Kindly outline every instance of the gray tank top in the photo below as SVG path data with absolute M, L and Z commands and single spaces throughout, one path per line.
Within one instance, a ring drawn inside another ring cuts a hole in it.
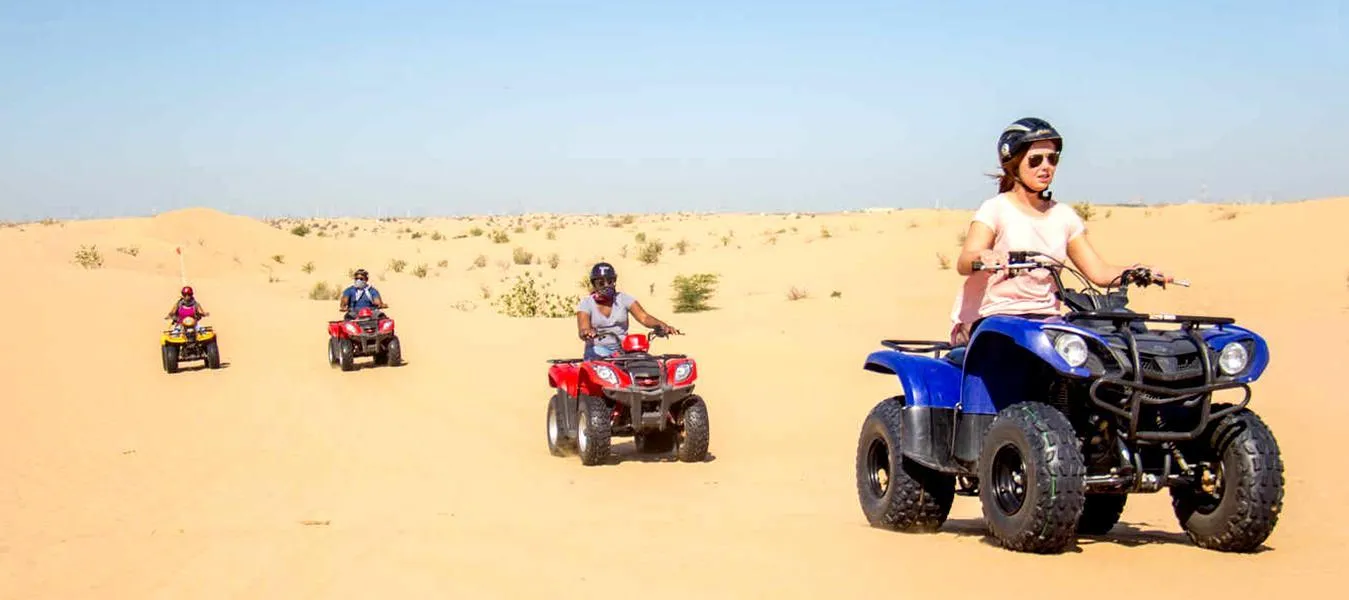
M 585 312 L 589 314 L 592 327 L 597 331 L 598 335 L 595 340 L 587 342 L 586 348 L 596 345 L 613 348 L 618 348 L 628 331 L 629 319 L 628 307 L 636 301 L 635 297 L 619 291 L 611 308 L 611 314 L 607 316 L 600 312 L 599 307 L 592 296 L 587 295 L 581 299 L 576 308 L 576 312 Z

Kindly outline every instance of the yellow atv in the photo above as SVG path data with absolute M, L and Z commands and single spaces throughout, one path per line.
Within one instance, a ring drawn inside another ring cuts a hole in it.
M 179 327 L 162 332 L 161 347 L 163 366 L 167 373 L 177 373 L 180 361 L 203 360 L 209 369 L 219 369 L 220 359 L 216 335 L 211 326 L 197 328 L 197 319 L 190 317 L 184 317 Z

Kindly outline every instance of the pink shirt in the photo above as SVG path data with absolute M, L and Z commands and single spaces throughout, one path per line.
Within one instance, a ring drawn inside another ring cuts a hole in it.
M 1034 250 L 1048 255 L 1067 263 L 1067 243 L 1085 232 L 1085 224 L 1071 207 L 1055 202 L 1047 212 L 1041 213 L 1020 204 L 1008 194 L 1000 194 L 985 201 L 973 216 L 973 220 L 989 226 L 994 232 L 993 250 Z M 968 276 L 954 303 L 951 318 L 956 323 L 969 324 L 978 319 L 992 314 L 1057 314 L 1060 310 L 1060 302 L 1054 295 L 1053 277 L 1047 269 L 1039 269 L 1010 278 L 1005 272 L 977 271 Z

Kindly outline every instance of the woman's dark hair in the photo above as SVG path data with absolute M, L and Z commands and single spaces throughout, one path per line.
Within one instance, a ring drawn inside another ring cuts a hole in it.
M 998 193 L 1004 193 L 1010 191 L 1014 188 L 1016 171 L 1020 163 L 1029 151 L 1029 147 L 1028 147 L 1013 155 L 1001 165 L 1002 173 L 989 175 L 998 181 Z

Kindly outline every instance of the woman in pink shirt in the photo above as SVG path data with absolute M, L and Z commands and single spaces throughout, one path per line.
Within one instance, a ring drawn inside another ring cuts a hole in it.
M 1060 303 L 1055 294 L 1052 274 L 1045 268 L 1014 276 L 1002 271 L 973 271 L 972 263 L 977 260 L 986 264 L 1007 264 L 1010 250 L 1029 250 L 1041 252 L 1063 262 L 1069 259 L 1094 285 L 1109 286 L 1127 268 L 1108 264 L 1090 244 L 1083 221 L 1072 208 L 1053 201 L 1048 189 L 1053 180 L 1063 143 L 1062 137 L 1048 122 L 1037 118 L 1022 118 L 1005 127 L 997 142 L 1002 171 L 998 179 L 999 194 L 985 201 L 973 216 L 956 269 L 967 278 L 953 306 L 951 342 L 957 345 L 967 343 L 973 324 L 992 314 L 1039 316 L 1059 315 Z M 1170 278 L 1154 271 L 1159 280 L 1170 282 Z

